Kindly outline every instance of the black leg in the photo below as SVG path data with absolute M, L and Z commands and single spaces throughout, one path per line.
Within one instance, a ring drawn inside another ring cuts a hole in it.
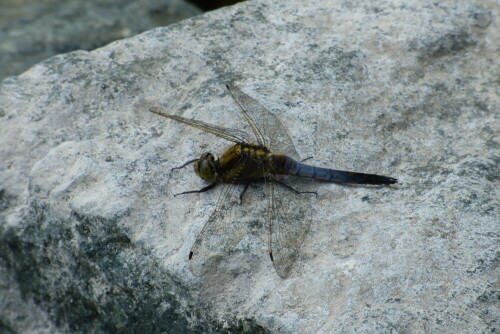
M 240 205 L 242 204 L 243 196 L 247 190 L 250 184 L 251 183 L 246 183 L 244 188 L 242 192 L 240 194 Z
M 318 193 L 313 191 L 299 191 L 288 185 L 280 181 L 276 180 L 273 181 L 281 185 L 297 194 L 316 194 L 314 195 L 318 196 Z
M 299 162 L 303 162 L 313 158 L 311 155 L 310 157 L 308 157 L 304 159 L 303 159 Z
M 196 190 L 188 191 L 176 194 L 173 196 L 175 197 L 179 195 L 194 193 L 200 193 L 205 192 L 216 186 L 218 184 L 215 182 L 199 190 Z
M 198 157 L 197 159 L 193 159 L 188 161 L 182 165 L 181 166 L 172 168 L 171 171 L 178 169 L 184 168 L 186 166 L 194 162 L 199 160 Z

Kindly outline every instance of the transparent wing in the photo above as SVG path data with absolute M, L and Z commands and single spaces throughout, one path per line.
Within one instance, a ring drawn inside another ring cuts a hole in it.
M 210 270 L 215 268 L 222 258 L 228 254 L 237 244 L 245 232 L 234 222 L 238 219 L 232 213 L 234 209 L 239 205 L 232 203 L 237 191 L 238 187 L 231 184 L 224 184 L 215 209 L 198 235 L 189 255 L 189 268 L 192 273 L 197 276 L 202 276 Z
M 313 194 L 308 193 L 300 194 L 282 184 L 293 185 L 293 189 L 300 191 L 306 191 L 307 182 L 295 179 L 293 183 L 289 182 L 289 177 L 284 177 L 278 180 L 281 184 L 279 183 L 269 175 L 266 179 L 266 193 L 268 200 L 268 226 L 269 250 L 275 269 L 281 278 L 286 278 L 290 271 L 298 256 L 299 250 L 309 230 L 312 217 L 312 198 Z
M 237 143 L 249 143 L 253 142 L 253 137 L 245 132 L 237 129 L 232 129 L 214 125 L 200 121 L 179 116 L 173 115 L 168 114 L 158 107 L 150 107 L 149 111 L 167 118 L 172 119 L 177 121 L 191 126 L 197 128 L 225 139 Z
M 219 261 L 234 248 L 245 234 L 247 228 L 242 224 L 240 224 L 241 216 L 239 201 L 239 186 L 231 183 L 226 180 L 221 185 L 221 192 L 214 210 L 198 235 L 191 249 L 189 256 L 191 272 L 195 275 L 200 276 L 204 274 L 211 269 L 215 268 Z M 228 174 L 237 179 L 239 175 L 245 167 L 244 162 L 240 161 Z
M 278 119 L 261 104 L 243 92 L 237 87 L 233 85 L 226 85 L 226 86 L 238 107 L 254 133 L 258 143 L 267 147 L 275 154 L 285 154 L 295 159 L 300 160 L 291 138 L 287 131 Z

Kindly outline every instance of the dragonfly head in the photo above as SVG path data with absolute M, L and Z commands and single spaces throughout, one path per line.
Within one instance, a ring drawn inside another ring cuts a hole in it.
M 202 154 L 199 160 L 194 162 L 194 169 L 197 175 L 198 175 L 203 179 L 209 181 L 214 181 L 217 175 L 215 158 L 214 158 L 213 154 L 207 152 Z

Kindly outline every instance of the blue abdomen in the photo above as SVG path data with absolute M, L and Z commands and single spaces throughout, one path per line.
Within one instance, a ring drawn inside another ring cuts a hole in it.
M 397 182 L 397 179 L 385 176 L 373 174 L 369 174 L 346 171 L 337 170 L 313 166 L 295 160 L 289 157 L 286 157 L 284 163 L 284 169 L 287 174 L 294 175 L 300 177 L 314 179 L 329 182 L 341 183 L 358 184 L 371 184 L 378 185 L 393 184 Z

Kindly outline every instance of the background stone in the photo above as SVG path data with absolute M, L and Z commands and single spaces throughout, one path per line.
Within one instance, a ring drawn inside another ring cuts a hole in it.
M 63 332 L 178 332 L 363 333 L 473 333 L 498 331 L 499 251 L 498 204 L 499 126 L 498 5 L 488 1 L 465 2 L 395 1 L 366 2 L 282 1 L 251 1 L 138 35 L 90 52 L 80 51 L 50 58 L 21 75 L 4 80 L 0 89 L 0 209 L 0 254 L 2 281 L 0 296 L 0 329 L 16 333 L 28 328 L 49 332 L 55 328 Z M 172 197 L 176 193 L 205 185 L 190 169 L 170 172 L 172 168 L 208 150 L 220 154 L 229 144 L 223 140 L 146 112 L 144 106 L 153 103 L 173 113 L 231 127 L 244 125 L 223 86 L 230 80 L 277 115 L 290 132 L 299 153 L 316 165 L 391 175 L 401 180 L 397 186 L 381 188 L 350 187 L 314 182 L 310 186 L 318 192 L 311 229 L 289 278 L 283 280 L 276 274 L 266 252 L 265 231 L 257 227 L 263 222 L 246 210 L 265 210 L 265 201 L 247 201 L 238 222 L 250 221 L 249 234 L 213 272 L 199 279 L 187 270 L 189 248 L 214 206 L 218 190 L 199 195 Z
M 1 4 L 0 19 L 0 80 L 10 75 L 17 75 L 39 62 L 54 55 L 81 49 L 86 50 L 91 50 L 109 43 L 115 40 L 129 37 L 158 26 L 164 26 L 201 13 L 195 6 L 181 0 L 141 0 L 137 1 L 115 0 L 110 1 L 92 0 L 3 0 Z

